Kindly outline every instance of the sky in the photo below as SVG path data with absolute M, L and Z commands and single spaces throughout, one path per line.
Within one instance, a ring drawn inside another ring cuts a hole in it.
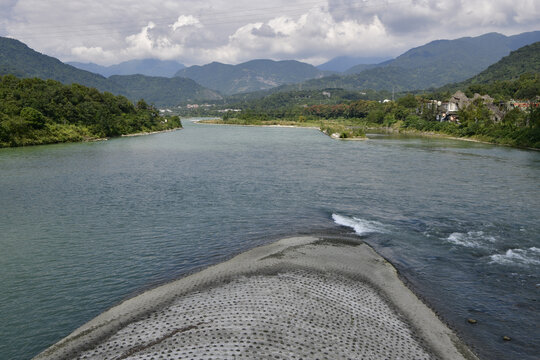
M 16 38 L 36 50 L 64 61 L 92 62 L 103 65 L 109 65 L 133 59 L 156 58 L 164 60 L 175 60 L 186 65 L 201 65 L 214 61 L 235 64 L 253 59 L 298 60 L 317 65 L 337 56 L 373 57 L 377 56 L 394 57 L 409 49 L 437 39 L 454 39 L 465 36 L 476 36 L 491 32 L 511 35 L 540 29 L 540 0 L 297 0 L 268 0 L 261 2 L 250 0 L 207 0 L 203 1 L 165 0 L 0 0 L 0 36 Z

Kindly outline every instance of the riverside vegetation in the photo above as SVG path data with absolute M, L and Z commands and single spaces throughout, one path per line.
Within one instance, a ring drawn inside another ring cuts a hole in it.
M 53 80 L 29 79 L 20 79 L 12 75 L 0 76 L 0 147 L 7 147 L 81 141 L 145 132 L 160 131 L 183 127 L 178 116 L 163 117 L 155 107 L 140 99 L 135 105 L 123 96 L 116 96 L 107 92 L 103 92 L 77 84 L 65 85 Z
M 257 126 L 289 126 L 300 127 L 317 128 L 322 132 L 332 137 L 343 139 L 361 139 L 365 138 L 365 125 L 356 119 L 346 119 L 342 118 L 336 119 L 318 119 L 313 117 L 309 117 L 301 115 L 296 117 L 278 118 L 270 118 L 265 116 L 265 114 L 252 117 L 253 113 L 246 112 L 241 114 L 237 117 L 231 117 L 228 113 L 221 119 L 202 120 L 201 123 L 208 123 L 234 125 Z
M 466 138 L 519 147 L 540 148 L 540 107 L 534 105 L 538 103 L 537 97 L 540 92 L 540 74 L 525 74 L 514 80 L 498 81 L 487 84 L 470 84 L 464 93 L 472 97 L 474 93 L 487 94 L 494 97 L 494 102 L 504 109 L 504 117 L 497 121 L 482 99 L 478 99 L 458 111 L 459 122 L 435 122 L 436 108 L 426 106 L 434 98 L 448 98 L 451 94 L 445 90 L 417 95 L 405 94 L 395 101 L 383 102 L 367 100 L 344 101 L 338 104 L 305 105 L 293 105 L 287 102 L 280 106 L 275 104 L 275 100 L 271 96 L 266 100 L 274 106 L 265 106 L 266 102 L 260 99 L 244 107 L 241 112 L 225 114 L 220 122 L 227 124 L 256 125 L 277 125 L 316 126 L 326 133 L 338 133 L 340 138 L 351 138 L 364 136 L 366 130 L 378 129 L 387 131 L 437 133 L 455 137 Z M 507 101 L 514 98 L 527 99 L 534 104 L 525 110 L 518 109 L 506 110 Z M 288 97 L 295 98 L 295 92 L 291 92 Z

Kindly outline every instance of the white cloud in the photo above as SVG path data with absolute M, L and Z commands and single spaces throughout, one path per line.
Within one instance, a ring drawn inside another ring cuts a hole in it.
M 79 0 L 0 0 L 2 15 L 0 22 L 0 35 L 17 38 L 37 50 L 65 60 L 87 61 L 108 64 L 136 58 L 150 57 L 179 60 L 189 65 L 218 61 L 234 63 L 254 58 L 297 59 L 320 62 L 339 55 L 367 56 L 388 55 L 396 56 L 409 48 L 440 38 L 452 39 L 464 36 L 474 36 L 493 31 L 511 34 L 540 29 L 540 3 L 536 0 L 410 0 L 332 0 L 295 3 L 288 0 L 268 0 L 263 4 L 245 0 L 209 0 L 202 2 L 164 0 L 95 0 L 91 2 Z
M 265 23 L 254 23 L 243 26 L 231 35 L 227 44 L 215 49 L 212 57 L 223 58 L 231 62 L 242 61 L 257 57 L 282 58 L 296 58 L 299 53 L 303 59 L 318 59 L 322 55 L 327 58 L 343 54 L 354 54 L 363 53 L 367 56 L 395 50 L 391 37 L 387 35 L 385 27 L 376 15 L 364 23 L 360 23 L 354 20 L 345 20 L 338 22 L 327 12 L 320 8 L 315 8 L 295 19 L 288 17 L 279 17 L 272 19 Z
M 171 25 L 173 31 L 175 31 L 180 28 L 188 26 L 191 26 L 202 27 L 199 20 L 193 16 L 191 15 L 187 16 L 183 15 L 181 15 L 173 25 Z
M 329 10 L 337 19 L 365 19 L 376 14 L 386 27 L 389 34 L 409 39 L 415 35 L 421 39 L 428 38 L 456 38 L 461 36 L 474 35 L 495 31 L 511 34 L 524 31 L 538 30 L 540 26 L 540 4 L 533 0 L 470 0 L 466 1 L 458 0 L 450 0 L 366 1 L 360 4 L 352 0 L 329 0 Z
M 150 38 L 149 34 L 149 30 L 155 28 L 155 24 L 151 22 L 143 28 L 140 33 L 136 34 L 126 37 L 126 42 L 129 46 L 128 48 L 133 52 L 135 56 L 139 55 L 145 55 L 145 53 L 151 52 L 154 47 L 154 41 Z

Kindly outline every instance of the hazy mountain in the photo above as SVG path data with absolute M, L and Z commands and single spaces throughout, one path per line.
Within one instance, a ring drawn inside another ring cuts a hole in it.
M 162 106 L 167 105 L 174 105 L 187 101 L 220 99 L 220 95 L 214 91 L 205 88 L 189 79 L 178 78 L 150 77 L 141 75 L 119 76 L 112 76 L 108 79 L 100 75 L 73 67 L 63 63 L 55 58 L 38 53 L 19 41 L 12 39 L 0 37 L 0 75 L 11 74 L 24 78 L 29 78 L 33 77 L 56 80 L 66 84 L 76 83 L 125 96 L 134 101 L 144 98 L 147 102 Z
M 389 65 L 401 67 L 407 69 L 430 68 L 437 68 L 438 74 L 456 74 L 452 76 L 469 77 L 481 71 L 510 53 L 510 52 L 533 42 L 540 41 L 540 31 L 526 33 L 508 37 L 504 35 L 496 33 L 491 33 L 476 37 L 467 37 L 454 40 L 437 40 L 417 48 L 413 48 L 389 63 Z
M 132 60 L 109 66 L 103 66 L 92 63 L 68 62 L 67 64 L 77 67 L 77 68 L 95 73 L 108 77 L 114 75 L 131 75 L 138 74 L 150 76 L 168 77 L 172 77 L 181 69 L 186 67 L 182 64 L 172 60 L 146 59 L 140 60 Z
M 141 75 L 114 75 L 108 78 L 113 83 L 123 89 L 122 94 L 133 101 L 143 98 L 149 103 L 152 103 L 158 106 L 162 106 L 175 105 L 181 102 L 188 102 L 200 100 L 217 100 L 223 97 L 216 92 L 202 86 L 190 79 L 179 77 L 170 78 L 158 77 L 152 77 Z
M 394 61 L 391 59 L 375 64 L 359 64 L 352 67 L 348 69 L 343 73 L 346 75 L 350 75 L 359 73 L 369 69 L 372 69 L 378 67 L 382 67 L 387 65 Z
M 211 89 L 217 90 L 225 94 L 229 94 L 249 92 L 272 88 L 284 84 L 301 82 L 308 79 L 319 78 L 325 75 L 324 72 L 309 64 L 291 60 L 285 61 L 261 60 L 253 60 L 237 65 L 231 65 L 215 62 L 202 66 L 192 66 L 178 71 L 175 75 L 192 79 L 202 85 Z
M 284 91 L 294 89 L 308 89 L 338 87 L 348 89 L 366 89 L 403 91 L 418 89 L 434 88 L 468 79 L 520 47 L 540 40 L 540 31 L 536 31 L 507 37 L 501 34 L 491 33 L 476 37 L 467 37 L 454 40 L 437 40 L 416 48 L 411 49 L 398 57 L 379 66 L 358 73 L 345 76 L 334 76 L 308 81 L 301 84 L 284 87 Z
M 344 56 L 340 56 L 330 60 L 327 62 L 317 66 L 317 68 L 324 71 L 341 72 L 345 72 L 350 69 L 356 66 L 365 67 L 362 70 L 369 67 L 373 67 L 374 65 L 392 59 L 389 57 L 362 57 Z

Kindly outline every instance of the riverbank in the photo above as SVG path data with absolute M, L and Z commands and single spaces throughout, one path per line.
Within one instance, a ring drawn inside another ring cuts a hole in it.
M 252 124 L 232 123 L 226 122 L 221 119 L 204 119 L 200 120 L 192 121 L 194 123 L 201 124 L 224 125 L 246 126 L 247 127 L 260 127 L 283 128 L 302 128 L 320 130 L 320 126 L 315 126 L 311 124 L 305 125 L 290 123 L 292 124 L 282 124 L 278 123 L 266 124 Z
M 456 140 L 486 144 L 497 145 L 497 144 L 492 142 L 466 137 L 458 137 L 446 134 L 441 132 L 431 131 L 423 131 L 415 129 L 407 129 L 399 127 L 396 128 L 392 127 L 385 127 L 381 126 L 375 127 L 371 127 L 367 128 L 367 131 L 372 133 L 379 134 L 395 134 L 410 135 L 428 137 L 446 139 Z M 498 144 L 499 145 L 509 146 L 510 145 Z
M 326 125 L 316 126 L 315 122 L 300 122 L 280 120 L 256 121 L 235 121 L 235 119 L 225 121 L 221 119 L 213 119 L 209 120 L 197 121 L 201 123 L 228 125 L 279 127 L 304 128 L 317 129 L 332 138 L 342 140 L 365 140 L 370 139 L 364 133 L 369 132 L 387 134 L 397 134 L 412 135 L 447 139 L 479 143 L 531 150 L 540 151 L 539 148 L 514 145 L 497 141 L 488 137 L 481 137 L 477 136 L 469 137 L 461 137 L 455 136 L 439 131 L 427 131 L 402 127 L 402 123 L 397 123 L 392 126 L 384 126 L 377 124 L 367 122 L 359 124 L 347 123 L 343 125 L 338 121 L 327 121 Z M 350 131 L 361 130 L 358 136 Z
M 326 120 L 317 122 L 299 122 L 283 120 L 253 121 L 253 122 L 240 120 L 238 119 L 229 119 L 225 121 L 221 119 L 198 120 L 197 123 L 223 125 L 249 126 L 270 127 L 293 128 L 300 128 L 315 129 L 320 131 L 324 134 L 334 139 L 341 140 L 365 140 L 367 139 L 363 128 L 354 127 L 348 126 L 338 122 Z
M 183 127 L 177 127 L 175 128 L 169 129 L 156 131 L 144 132 L 129 134 L 121 135 L 121 137 L 130 137 L 143 136 L 155 134 L 171 132 L 183 129 Z
M 445 139 L 455 140 L 478 143 L 491 145 L 495 145 L 507 147 L 514 148 L 529 150 L 540 151 L 539 148 L 520 146 L 501 143 L 494 141 L 489 141 L 489 139 L 484 139 L 476 137 L 458 137 L 447 134 L 443 132 L 431 131 L 424 131 L 415 129 L 403 128 L 399 127 L 395 128 L 391 127 L 370 127 L 366 129 L 369 132 L 384 134 L 398 134 L 419 136 L 426 137 Z
M 170 358 L 230 358 L 234 357 L 257 358 L 359 358 L 382 359 L 391 358 L 414 359 L 476 359 L 475 355 L 399 279 L 396 269 L 372 249 L 358 239 L 325 237 L 293 237 L 245 252 L 228 261 L 149 291 L 117 305 L 76 330 L 70 335 L 40 354 L 34 359 L 60 359 L 78 356 L 92 358 L 125 358 L 164 355 Z
M 70 125 L 64 125 L 62 126 L 58 125 L 54 127 L 56 129 L 53 135 L 46 136 L 38 136 L 27 139 L 23 142 L 19 142 L 12 144 L 4 143 L 0 142 L 0 148 L 33 146 L 42 145 L 47 145 L 65 143 L 88 142 L 93 142 L 106 141 L 118 137 L 132 137 L 149 135 L 176 131 L 184 128 L 182 126 L 153 131 L 147 131 L 124 134 L 116 136 L 103 137 L 92 134 L 87 128 Z
M 320 126 L 316 126 L 312 123 L 304 123 L 289 121 L 281 121 L 275 120 L 267 121 L 269 124 L 259 121 L 255 123 L 246 122 L 228 121 L 227 122 L 221 119 L 196 120 L 196 123 L 204 124 L 225 125 L 263 127 L 298 128 L 316 129 L 334 139 L 345 140 L 367 140 L 368 136 L 341 138 L 339 132 L 326 131 Z M 383 134 L 401 134 L 440 138 L 464 141 L 488 144 L 496 145 L 496 143 L 470 138 L 453 136 L 443 133 L 431 131 L 430 132 L 413 129 L 406 129 L 399 127 L 375 126 L 372 124 L 366 124 L 363 128 L 365 131 Z M 533 148 L 526 148 L 532 150 L 540 150 Z M 511 145 L 497 144 L 500 145 L 509 146 Z

